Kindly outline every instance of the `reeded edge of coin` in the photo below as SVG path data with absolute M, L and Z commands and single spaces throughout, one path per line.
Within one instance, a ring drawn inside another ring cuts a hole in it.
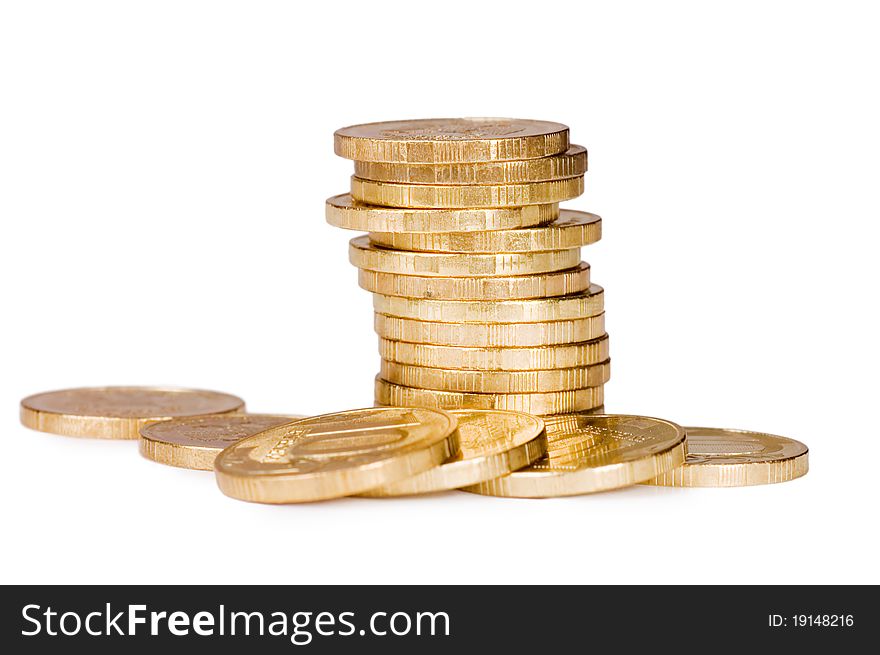
M 25 427 L 38 431 L 67 437 L 118 440 L 138 440 L 140 428 L 150 422 L 161 421 L 182 416 L 198 416 L 211 414 L 240 413 L 245 411 L 245 403 L 241 398 L 227 393 L 208 390 L 177 387 L 141 387 L 122 385 L 118 386 L 72 388 L 36 393 L 21 400 L 20 407 L 20 421 Z M 230 399 L 229 409 L 193 414 L 171 416 L 160 414 L 154 414 L 149 416 L 127 417 L 66 413 L 32 407 L 28 404 L 38 397 L 59 393 L 77 391 L 97 391 L 126 389 L 208 394 Z
M 502 410 L 450 410 L 450 413 L 459 418 L 459 430 L 466 415 L 475 413 L 496 415 L 503 419 L 508 415 L 517 415 L 518 420 L 528 417 L 532 423 L 529 434 L 524 433 L 522 438 L 505 450 L 488 451 L 472 457 L 460 456 L 422 473 L 394 484 L 376 488 L 360 495 L 371 497 L 392 497 L 431 493 L 452 490 L 462 486 L 475 484 L 507 474 L 535 462 L 546 453 L 546 435 L 543 421 L 538 417 L 520 412 L 514 412 Z
M 656 478 L 642 483 L 647 485 L 677 487 L 701 487 L 705 488 L 738 487 L 772 484 L 790 481 L 805 475 L 809 469 L 809 451 L 806 445 L 794 439 L 761 432 L 736 429 L 697 427 L 685 427 L 689 445 L 688 456 L 682 465 Z M 749 457 L 748 453 L 726 453 L 722 451 L 707 453 L 691 448 L 692 438 L 697 437 L 716 437 L 744 444 L 746 439 L 755 439 L 762 444 L 776 449 L 770 454 Z M 741 457 L 743 462 L 712 462 L 712 455 L 731 458 Z
M 160 425 L 168 429 L 172 423 L 182 427 L 195 420 L 217 417 L 231 420 L 254 419 L 266 421 L 277 419 L 272 423 L 268 423 L 243 438 L 277 425 L 298 420 L 306 417 L 301 415 L 252 414 L 244 413 L 229 413 L 227 414 L 207 415 L 147 423 L 140 428 L 138 442 L 140 454 L 147 459 L 165 465 L 194 470 L 213 471 L 215 458 L 231 442 L 215 445 L 184 443 L 185 438 L 177 442 L 163 437 L 154 426 Z

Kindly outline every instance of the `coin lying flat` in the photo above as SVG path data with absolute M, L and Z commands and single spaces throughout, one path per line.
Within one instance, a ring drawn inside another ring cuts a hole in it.
M 527 393 L 560 391 L 600 386 L 610 379 L 610 362 L 606 361 L 589 366 L 525 371 L 479 371 L 416 366 L 388 361 L 382 359 L 380 373 L 381 378 L 393 383 L 412 387 L 473 393 Z
M 601 217 L 591 213 L 560 208 L 560 217 L 554 221 L 541 226 L 506 230 L 474 232 L 393 233 L 372 232 L 369 236 L 371 242 L 384 247 L 415 251 L 446 252 L 501 252 L 506 253 L 569 249 L 588 245 L 601 240 Z
M 578 415 L 576 426 L 552 423 L 547 427 L 548 452 L 554 441 L 584 434 L 598 443 L 583 451 L 543 458 L 533 465 L 502 477 L 463 490 L 485 495 L 532 498 L 576 495 L 609 490 L 633 485 L 663 474 L 682 464 L 685 458 L 685 430 L 679 426 L 666 420 L 639 416 L 617 415 Z
M 546 450 L 543 420 L 524 413 L 493 410 L 455 410 L 450 412 L 457 417 L 460 448 L 458 455 L 443 464 L 400 482 L 368 491 L 361 495 L 379 497 L 421 494 L 454 489 L 492 479 L 529 465 L 544 455 Z
M 391 484 L 420 473 L 449 459 L 458 451 L 457 423 L 455 417 L 445 412 L 430 409 L 389 407 L 355 410 L 313 417 L 274 427 L 233 444 L 221 452 L 214 461 L 218 485 L 225 495 L 247 501 L 269 503 L 291 503 L 315 501 L 357 494 L 379 486 Z
M 402 184 L 370 181 L 355 177 L 351 178 L 351 197 L 357 201 L 377 205 L 411 208 L 478 208 L 511 207 L 556 203 L 574 198 L 582 194 L 584 190 L 584 177 L 580 176 L 561 180 L 501 185 L 467 185 L 463 186 Z
M 587 171 L 587 151 L 583 146 L 573 145 L 562 154 L 526 160 L 456 163 L 439 165 L 433 164 L 422 164 L 355 161 L 355 176 L 364 179 L 385 182 L 415 184 L 475 185 L 508 184 L 556 180 L 582 176 Z
M 244 411 L 244 401 L 236 396 L 220 392 L 190 389 L 151 387 L 117 387 L 78 388 L 47 392 L 29 396 L 21 401 L 20 418 L 23 425 L 36 430 L 69 436 L 115 439 L 137 439 L 140 427 L 151 421 L 157 421 L 180 417 Z
M 334 149 L 337 155 L 351 160 L 377 162 L 444 163 L 516 160 L 553 156 L 564 152 L 569 148 L 569 130 L 565 125 L 544 121 L 504 118 L 441 118 L 393 121 L 356 125 L 339 129 L 334 134 Z
M 768 484 L 787 481 L 803 476 L 808 472 L 808 447 L 801 442 L 784 437 L 764 433 L 741 430 L 698 427 L 687 427 L 687 457 L 684 464 L 644 483 L 653 485 L 687 487 L 733 487 Z
M 211 415 L 181 418 L 147 424 L 140 429 L 139 448 L 141 454 L 148 459 L 164 464 L 184 468 L 213 471 L 215 458 L 223 449 L 240 440 L 276 426 L 303 418 L 295 415 L 241 414 L 215 414 Z
M 567 296 L 548 298 L 490 301 L 452 301 L 417 298 L 406 298 L 373 294 L 373 306 L 375 311 L 382 314 L 423 321 L 433 321 L 447 323 L 519 323 L 546 322 L 581 319 L 598 315 L 603 312 L 604 289 L 592 283 L 587 291 Z
M 602 386 L 571 390 L 539 393 L 504 394 L 500 393 L 470 393 L 425 389 L 394 384 L 377 376 L 375 383 L 375 399 L 377 404 L 384 405 L 423 407 L 433 407 L 443 409 L 498 409 L 524 412 L 539 416 L 551 414 L 570 413 L 594 408 L 604 404 L 604 390 Z
M 523 371 L 587 366 L 605 361 L 609 358 L 609 337 L 605 335 L 591 341 L 554 346 L 477 348 L 473 347 L 445 346 L 428 343 L 413 343 L 379 338 L 379 356 L 389 361 L 418 366 L 471 370 L 475 372 L 490 371 Z
M 391 340 L 460 347 L 525 347 L 575 343 L 589 341 L 605 335 L 604 314 L 581 319 L 523 323 L 460 323 L 432 322 L 402 318 L 376 313 L 374 317 L 374 326 L 378 336 Z
M 466 253 L 462 254 L 446 253 L 410 252 L 384 248 L 371 244 L 366 235 L 350 240 L 349 259 L 354 266 L 364 269 L 395 274 L 450 277 L 503 276 L 534 274 L 571 268 L 577 266 L 580 260 L 580 251 L 576 248 L 561 250 L 525 253 Z
M 412 209 L 374 206 L 354 201 L 349 193 L 328 198 L 325 205 L 325 217 L 329 224 L 345 229 L 372 232 L 458 232 L 513 229 L 539 225 L 558 219 L 560 212 L 558 204 L 532 205 L 511 208 L 457 209 Z
M 587 290 L 590 284 L 590 265 L 582 261 L 577 267 L 530 275 L 482 277 L 446 277 L 405 275 L 358 269 L 359 286 L 368 291 L 384 295 L 451 300 L 494 300 L 540 298 L 578 293 Z

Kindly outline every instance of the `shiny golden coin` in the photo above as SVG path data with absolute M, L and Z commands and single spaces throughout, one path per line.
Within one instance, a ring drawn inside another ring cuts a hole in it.
M 514 184 L 519 183 L 549 181 L 583 176 L 587 169 L 587 151 L 583 146 L 573 145 L 566 151 L 558 155 L 524 160 L 442 164 L 421 164 L 355 161 L 355 176 L 364 179 L 383 182 L 415 184 L 471 185 Z
M 117 386 L 111 387 L 77 388 L 40 393 L 21 400 L 20 418 L 23 425 L 35 430 L 68 436 L 114 439 L 137 439 L 140 428 L 148 422 L 181 417 L 244 411 L 244 400 L 232 395 L 213 391 L 174 388 Z
M 503 118 L 443 118 L 394 121 L 349 126 L 336 131 L 334 135 L 334 148 L 337 155 L 351 160 L 377 162 L 438 163 L 475 162 L 530 159 L 555 155 L 565 152 L 569 146 L 569 131 L 566 125 L 545 121 Z
M 457 254 L 443 253 L 411 252 L 382 248 L 371 244 L 366 235 L 350 240 L 349 259 L 354 266 L 363 269 L 396 274 L 448 277 L 503 276 L 534 274 L 571 268 L 578 265 L 581 252 L 576 248 L 565 250 L 507 254 L 501 253 Z
M 604 402 L 604 388 L 600 386 L 573 390 L 538 393 L 505 394 L 497 393 L 473 393 L 444 391 L 403 386 L 386 381 L 377 376 L 375 384 L 375 397 L 377 404 L 420 407 L 431 407 L 443 409 L 502 409 L 529 413 L 535 415 L 560 414 L 595 408 Z
M 140 429 L 139 448 L 141 454 L 148 459 L 164 464 L 184 468 L 203 470 L 213 470 L 214 460 L 221 450 L 236 442 L 272 427 L 304 418 L 304 416 L 255 414 L 217 414 L 213 415 L 179 418 L 147 424 Z
M 581 319 L 528 323 L 456 323 L 432 322 L 402 318 L 376 313 L 374 317 L 374 327 L 379 336 L 389 340 L 448 346 L 485 348 L 512 347 L 527 347 L 578 343 L 592 340 L 605 335 L 604 314 Z
M 458 455 L 443 464 L 400 482 L 365 492 L 363 496 L 382 497 L 422 494 L 454 489 L 499 477 L 533 463 L 546 453 L 546 442 L 543 423 L 540 418 L 524 413 L 495 410 L 456 410 L 449 412 L 458 418 L 458 429 L 460 448 Z
M 418 408 L 369 408 L 313 417 L 274 427 L 235 443 L 221 452 L 215 460 L 215 472 L 220 490 L 232 497 L 253 502 L 274 503 L 308 502 L 357 494 L 373 488 L 397 482 L 445 462 L 458 451 L 457 423 L 455 417 L 445 412 Z
M 784 437 L 764 433 L 741 430 L 698 427 L 687 427 L 687 456 L 684 464 L 644 483 L 655 485 L 685 487 L 734 487 L 769 484 L 788 481 L 805 475 L 808 470 L 808 448 L 801 442 Z
M 415 366 L 388 361 L 383 359 L 381 363 L 380 376 L 387 381 L 406 386 L 449 391 L 476 393 L 526 393 L 560 391 L 600 386 L 610 379 L 610 362 L 606 361 L 589 366 L 570 368 L 548 369 L 525 371 L 479 371 Z
M 604 293 L 602 287 L 592 284 L 586 292 L 560 297 L 532 299 L 489 301 L 455 301 L 398 297 L 373 294 L 374 311 L 382 314 L 417 320 L 450 323 L 529 323 L 583 319 L 603 313 Z
M 590 284 L 590 265 L 582 261 L 576 268 L 530 275 L 485 277 L 447 277 L 404 275 L 359 269 L 358 276 L 360 288 L 380 294 L 415 298 L 426 298 L 450 300 L 493 300 L 539 298 L 571 294 L 587 290 Z
M 578 197 L 584 192 L 584 177 L 563 180 L 506 185 L 466 186 L 427 185 L 410 185 L 376 182 L 355 177 L 351 178 L 351 197 L 357 201 L 377 205 L 411 208 L 479 208 L 512 207 L 556 203 Z
M 576 495 L 611 490 L 633 485 L 658 476 L 680 465 L 685 459 L 685 431 L 680 426 L 665 420 L 639 416 L 617 415 L 584 415 L 577 417 L 577 427 L 559 430 L 551 423 L 547 430 L 548 450 L 554 440 L 585 434 L 598 442 L 594 447 L 568 456 L 546 457 L 531 466 L 494 480 L 463 489 L 485 495 L 532 498 Z
M 594 365 L 609 359 L 609 337 L 605 335 L 591 341 L 554 346 L 512 347 L 472 347 L 444 346 L 431 343 L 415 343 L 379 338 L 379 355 L 386 360 L 416 366 L 484 371 L 529 371 L 537 369 L 562 369 Z
M 460 232 L 516 229 L 544 224 L 559 218 L 560 212 L 558 204 L 532 205 L 510 208 L 458 209 L 414 209 L 383 207 L 356 202 L 349 193 L 328 198 L 325 207 L 325 216 L 328 223 L 340 228 L 360 231 L 389 233 L 400 232 Z
M 445 252 L 501 252 L 506 253 L 569 249 L 588 245 L 601 239 L 601 218 L 597 215 L 575 210 L 561 209 L 559 218 L 554 222 L 538 227 L 487 232 L 449 233 L 370 233 L 370 242 L 383 247 L 414 251 Z

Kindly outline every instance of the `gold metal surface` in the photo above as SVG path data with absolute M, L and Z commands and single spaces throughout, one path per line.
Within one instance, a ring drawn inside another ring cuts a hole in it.
M 372 243 L 385 247 L 414 251 L 445 252 L 480 252 L 484 253 L 501 252 L 507 253 L 565 249 L 585 246 L 598 241 L 601 237 L 601 218 L 594 214 L 561 208 L 559 218 L 551 223 L 537 227 L 481 232 L 391 233 L 373 232 L 369 235 Z
M 534 274 L 571 268 L 577 266 L 580 260 L 580 251 L 576 248 L 564 250 L 509 254 L 501 253 L 456 254 L 446 253 L 412 252 L 383 248 L 370 243 L 367 235 L 350 240 L 349 260 L 356 267 L 374 271 L 407 275 L 452 277 L 495 276 L 508 276 Z
M 374 328 L 379 336 L 391 340 L 425 344 L 482 348 L 515 347 L 526 347 L 571 344 L 593 340 L 606 334 L 604 314 L 580 319 L 526 323 L 461 323 L 433 322 L 402 318 L 376 313 L 374 317 Z
M 363 179 L 384 182 L 415 184 L 469 185 L 514 184 L 518 183 L 548 181 L 583 176 L 587 169 L 587 151 L 583 146 L 573 145 L 562 154 L 526 160 L 500 161 L 472 163 L 432 164 L 390 163 L 355 161 L 355 176 Z
M 479 208 L 512 207 L 556 203 L 577 197 L 584 192 L 584 177 L 580 177 L 561 180 L 503 185 L 475 185 L 459 186 L 437 185 L 411 185 L 371 181 L 355 177 L 351 177 L 351 195 L 354 200 L 370 204 L 406 208 Z
M 665 420 L 640 416 L 584 414 L 577 416 L 575 425 L 551 422 L 547 429 L 548 448 L 551 454 L 529 467 L 464 490 L 485 495 L 532 498 L 577 495 L 626 487 L 658 476 L 680 465 L 685 459 L 685 431 L 680 426 Z M 582 434 L 589 440 L 599 441 L 592 448 L 567 454 L 552 454 L 553 440 L 562 439 L 570 440 Z
M 219 454 L 214 464 L 218 484 L 223 493 L 242 500 L 267 503 L 290 503 L 314 501 L 356 494 L 411 477 L 446 461 L 459 450 L 455 417 L 445 412 L 418 408 L 369 408 L 313 417 L 271 428 L 233 444 Z
M 437 163 L 473 162 L 517 160 L 551 156 L 565 152 L 569 146 L 569 129 L 564 125 L 554 122 L 504 118 L 441 118 L 393 121 L 356 125 L 339 129 L 334 134 L 334 148 L 337 155 L 353 160 L 379 162 Z
M 140 428 L 148 422 L 181 417 L 244 411 L 244 401 L 234 395 L 212 391 L 176 388 L 119 386 L 69 389 L 40 393 L 21 400 L 20 418 L 23 425 L 32 429 L 67 436 L 113 439 L 137 439 Z
M 808 471 L 808 447 L 801 442 L 784 437 L 754 431 L 698 427 L 686 427 L 688 453 L 684 464 L 644 483 L 655 485 L 685 487 L 734 487 L 769 484 L 788 481 L 805 475 Z
M 359 287 L 371 292 L 395 296 L 452 300 L 495 300 L 549 297 L 577 293 L 587 290 L 590 284 L 590 266 L 582 261 L 577 267 L 544 273 L 528 275 L 484 277 L 446 277 L 405 275 L 358 269 Z
M 537 393 L 502 394 L 498 393 L 472 393 L 432 390 L 398 385 L 377 377 L 375 384 L 375 396 L 377 404 L 388 405 L 423 407 L 433 407 L 443 409 L 500 409 L 524 412 L 539 416 L 543 415 L 575 412 L 595 408 L 604 403 L 604 392 L 601 386 L 573 390 Z
M 589 366 L 580 367 L 521 371 L 479 371 L 415 366 L 383 360 L 380 369 L 380 377 L 390 382 L 406 386 L 440 390 L 476 393 L 526 393 L 560 391 L 601 386 L 610 379 L 610 362 L 606 361 Z
M 221 450 L 238 441 L 272 427 L 304 418 L 296 415 L 240 414 L 216 414 L 204 416 L 190 417 L 150 423 L 140 428 L 139 449 L 141 454 L 148 459 L 164 464 L 184 468 L 202 470 L 213 470 L 214 460 Z
M 591 341 L 554 346 L 514 347 L 474 347 L 444 346 L 431 343 L 416 343 L 379 338 L 379 354 L 385 360 L 417 366 L 470 370 L 475 372 L 488 371 L 530 371 L 536 369 L 551 369 L 581 367 L 601 363 L 609 358 L 609 337 L 605 335 Z
M 431 321 L 447 323 L 484 323 L 493 324 L 516 323 L 530 323 L 579 319 L 596 316 L 603 312 L 604 294 L 602 287 L 592 284 L 586 292 L 560 297 L 532 299 L 489 301 L 456 301 L 398 297 L 373 294 L 373 306 L 376 313 L 423 321 Z
M 365 492 L 364 496 L 382 497 L 421 494 L 454 489 L 492 479 L 529 465 L 544 455 L 546 451 L 546 442 L 543 421 L 535 416 L 523 413 L 494 410 L 456 410 L 449 412 L 457 417 L 460 450 L 457 456 L 438 466 L 400 482 Z
M 510 208 L 458 209 L 414 209 L 383 207 L 355 202 L 348 193 L 329 198 L 325 205 L 325 215 L 327 223 L 341 228 L 369 232 L 458 232 L 502 230 L 529 227 L 547 223 L 559 218 L 560 212 L 558 204 L 534 205 Z

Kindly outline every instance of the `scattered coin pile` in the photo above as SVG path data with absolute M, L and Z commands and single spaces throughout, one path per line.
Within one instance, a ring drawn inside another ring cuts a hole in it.
M 370 232 L 350 242 L 350 260 L 359 270 L 359 286 L 374 293 L 375 328 L 380 338 L 381 369 L 375 384 L 375 399 L 378 405 L 431 407 L 445 409 L 509 409 L 543 416 L 601 408 L 610 371 L 608 337 L 605 332 L 602 288 L 590 282 L 590 266 L 581 260 L 580 247 L 599 241 L 602 220 L 594 214 L 559 208 L 559 203 L 582 194 L 588 157 L 584 147 L 570 144 L 568 127 L 554 122 L 508 119 L 432 119 L 356 125 L 335 132 L 335 153 L 355 161 L 350 193 L 327 200 L 326 221 L 336 226 Z
M 378 407 L 311 417 L 244 413 L 244 402 L 235 396 L 211 391 L 159 388 L 107 387 L 64 390 L 33 395 L 21 401 L 21 422 L 34 429 L 72 436 L 139 440 L 142 456 L 161 463 L 190 469 L 214 470 L 219 488 L 230 497 L 261 503 L 299 503 L 349 496 L 392 497 L 459 489 L 485 495 L 540 498 L 607 491 L 640 483 L 669 486 L 741 486 L 789 481 L 808 472 L 808 450 L 801 442 L 762 433 L 704 428 L 683 428 L 669 421 L 642 416 L 598 415 L 589 411 L 542 418 L 520 412 L 476 409 L 446 411 L 428 408 Z

